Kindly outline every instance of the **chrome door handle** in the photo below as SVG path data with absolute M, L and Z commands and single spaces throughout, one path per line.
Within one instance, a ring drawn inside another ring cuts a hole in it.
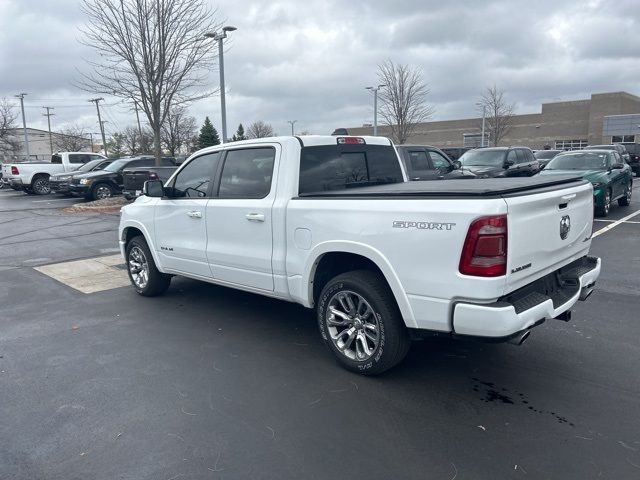
M 245 218 L 250 221 L 264 222 L 265 220 L 265 216 L 264 214 L 256 213 L 249 213 L 245 215 Z
M 192 218 L 202 218 L 202 212 L 200 211 L 190 211 L 186 213 L 188 214 L 187 215 Z

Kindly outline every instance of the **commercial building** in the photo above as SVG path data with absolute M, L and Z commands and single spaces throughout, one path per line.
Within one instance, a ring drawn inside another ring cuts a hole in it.
M 538 149 L 547 145 L 560 149 L 577 149 L 592 144 L 619 142 L 631 142 L 640 143 L 640 97 L 624 92 L 591 94 L 590 99 L 547 103 L 542 104 L 540 113 L 515 115 L 512 120 L 512 127 L 506 136 L 500 141 L 500 145 L 520 145 Z M 469 119 L 427 122 L 419 124 L 407 143 L 432 145 L 439 147 L 480 147 L 482 118 L 471 118 Z M 373 128 L 368 127 L 348 128 L 349 133 L 355 135 L 372 135 Z M 382 126 L 378 128 L 378 135 L 391 136 L 390 128 Z
M 81 151 L 91 151 L 92 142 L 90 138 L 79 137 L 52 132 L 50 141 L 49 131 L 31 128 L 27 128 L 27 137 L 29 145 L 29 160 L 47 160 L 51 158 L 51 152 L 66 150 Z M 0 142 L 0 161 L 7 162 L 24 159 L 26 158 L 26 151 L 24 141 L 24 132 L 23 128 L 9 129 L 8 142 Z

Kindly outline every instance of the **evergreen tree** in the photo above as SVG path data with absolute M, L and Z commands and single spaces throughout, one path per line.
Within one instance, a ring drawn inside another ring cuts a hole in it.
M 198 137 L 198 147 L 199 149 L 220 144 L 220 139 L 218 133 L 212 124 L 208 116 L 207 116 L 203 125 L 200 130 L 200 133 Z
M 245 132 L 242 124 L 240 123 L 236 132 L 232 137 L 232 141 L 236 141 L 245 140 L 249 138 L 245 135 Z

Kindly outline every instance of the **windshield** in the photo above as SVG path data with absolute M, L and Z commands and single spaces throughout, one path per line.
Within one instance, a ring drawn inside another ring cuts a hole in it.
M 555 150 L 543 150 L 541 151 L 535 152 L 534 156 L 535 156 L 536 159 L 549 159 L 553 158 L 557 155 L 558 155 L 559 151 Z
M 616 148 L 615 146 L 611 145 L 596 145 L 592 146 L 588 146 L 583 149 L 585 150 L 615 150 Z
M 130 161 L 126 159 L 121 159 L 113 162 L 103 169 L 106 171 L 112 172 L 116 172 L 125 166 L 125 165 Z
M 574 153 L 567 153 L 556 156 L 547 166 L 544 170 L 599 170 L 608 168 L 609 164 L 608 159 L 610 154 L 604 153 L 597 153 L 578 152 Z
M 461 156 L 459 160 L 463 166 L 502 166 L 505 159 L 506 150 L 473 150 L 467 152 Z
M 88 172 L 92 170 L 95 166 L 104 161 L 104 159 L 95 159 L 84 164 L 77 169 L 78 172 Z

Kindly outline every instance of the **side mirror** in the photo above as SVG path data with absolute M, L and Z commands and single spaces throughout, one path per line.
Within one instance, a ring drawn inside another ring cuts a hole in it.
M 148 180 L 144 182 L 142 194 L 149 197 L 155 197 L 159 198 L 164 196 L 164 189 L 162 181 L 158 180 Z
M 462 167 L 462 165 L 460 161 L 458 160 L 454 160 L 452 163 L 453 168 L 454 170 L 461 169 Z
M 515 162 L 512 160 L 505 160 L 504 163 L 504 168 L 508 168 L 514 165 Z

